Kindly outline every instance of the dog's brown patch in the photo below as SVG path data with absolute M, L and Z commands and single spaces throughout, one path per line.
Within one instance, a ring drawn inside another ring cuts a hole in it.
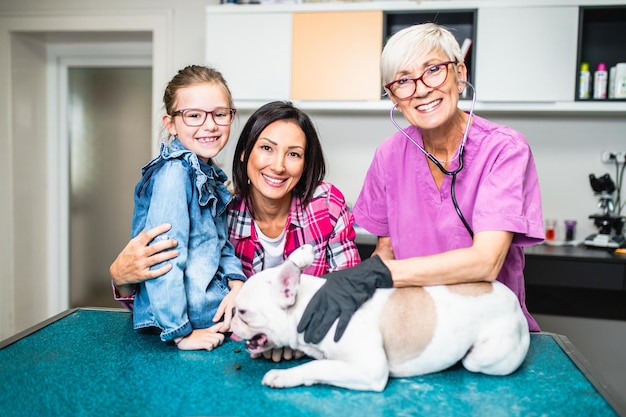
M 419 287 L 397 289 L 391 294 L 384 307 L 381 317 L 381 330 L 385 350 L 389 364 L 402 363 L 409 359 L 419 356 L 430 342 L 433 336 L 436 323 L 436 315 L 434 302 L 429 293 Z
M 449 285 L 448 288 L 450 292 L 458 295 L 469 296 L 473 297 L 480 296 L 491 293 L 493 290 L 493 284 L 486 282 L 478 282 L 474 283 L 467 283 L 463 284 Z

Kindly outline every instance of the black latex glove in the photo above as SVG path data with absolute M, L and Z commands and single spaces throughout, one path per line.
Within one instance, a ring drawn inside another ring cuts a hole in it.
M 335 321 L 339 319 L 334 338 L 335 342 L 340 340 L 354 312 L 373 295 L 377 288 L 389 288 L 393 286 L 393 281 L 389 270 L 377 255 L 362 262 L 354 267 L 330 273 L 324 276 L 327 280 L 313 297 L 307 306 L 297 328 L 298 333 L 304 332 L 304 340 L 308 343 L 319 343 L 325 336 Z

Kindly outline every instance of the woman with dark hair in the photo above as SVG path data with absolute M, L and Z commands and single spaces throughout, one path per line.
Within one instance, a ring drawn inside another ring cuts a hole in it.
M 356 265 L 361 261 L 354 240 L 353 220 L 341 192 L 331 184 L 323 182 L 325 166 L 322 148 L 316 131 L 308 115 L 288 102 L 276 101 L 262 106 L 251 116 L 243 129 L 236 147 L 233 163 L 233 180 L 236 196 L 230 207 L 228 222 L 231 241 L 248 277 L 261 270 L 282 263 L 290 253 L 303 244 L 310 244 L 315 247 L 316 256 L 314 262 L 303 272 L 317 276 Z

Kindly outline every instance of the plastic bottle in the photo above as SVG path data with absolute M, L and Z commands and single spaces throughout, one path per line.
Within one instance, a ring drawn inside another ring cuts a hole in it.
M 589 96 L 590 88 L 590 79 L 589 64 L 586 62 L 581 63 L 579 78 L 579 90 L 578 99 L 588 99 L 590 95 Z
M 609 77 L 608 94 L 608 98 L 611 99 L 615 98 L 615 85 L 616 71 L 617 67 L 616 66 L 612 66 L 609 71 Z
M 626 63 L 619 63 L 616 65 L 615 82 L 615 95 L 614 93 L 615 98 L 626 98 Z
M 607 87 L 608 75 L 607 68 L 605 63 L 601 62 L 602 63 L 598 63 L 594 76 L 593 99 L 607 99 Z

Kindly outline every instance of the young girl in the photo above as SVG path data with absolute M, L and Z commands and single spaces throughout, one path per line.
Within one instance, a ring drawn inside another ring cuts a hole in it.
M 160 154 L 142 169 L 142 177 L 135 189 L 135 207 L 132 226 L 132 236 L 163 223 L 172 224 L 166 238 L 176 239 L 178 255 L 170 271 L 161 277 L 143 282 L 137 286 L 134 301 L 134 329 L 159 328 L 162 341 L 172 341 L 182 350 L 212 349 L 224 342 L 223 332 L 228 331 L 235 296 L 245 280 L 240 263 L 228 239 L 226 211 L 232 197 L 225 185 L 226 174 L 211 161 L 227 144 L 235 111 L 230 92 L 221 74 L 213 69 L 201 66 L 188 66 L 180 71 L 169 83 L 163 97 L 166 113 L 162 118 L 162 123 L 169 134 L 168 140 L 161 145 Z

